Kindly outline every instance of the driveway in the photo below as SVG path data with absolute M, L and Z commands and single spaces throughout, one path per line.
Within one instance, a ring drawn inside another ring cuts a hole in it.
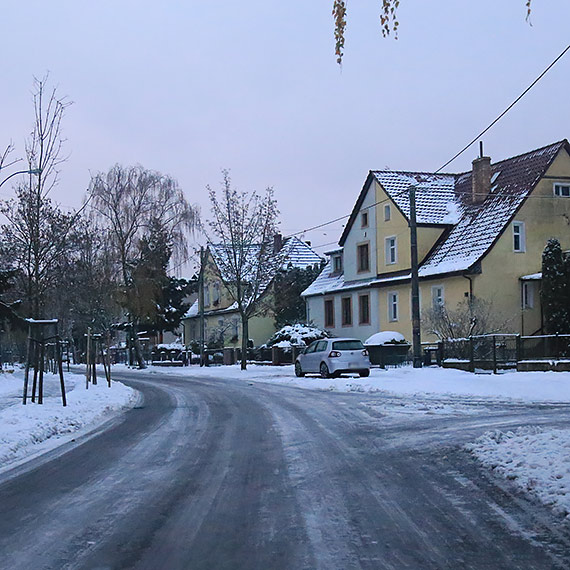
M 378 395 L 314 391 L 257 383 L 127 372 L 115 375 L 144 394 L 144 403 L 124 415 L 123 419 L 79 445 L 74 445 L 0 478 L 0 556 L 2 568 L 171 569 L 341 569 L 545 569 L 570 567 L 570 530 L 568 524 L 479 467 L 462 446 L 490 429 L 504 429 L 521 425 L 570 426 L 570 409 L 563 405 L 526 405 L 482 400 L 397 398 Z

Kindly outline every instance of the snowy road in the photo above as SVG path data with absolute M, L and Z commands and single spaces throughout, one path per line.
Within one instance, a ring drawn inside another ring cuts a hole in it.
M 444 402 L 366 394 L 311 391 L 275 385 L 127 372 L 119 374 L 144 393 L 145 403 L 125 414 L 124 420 L 64 454 L 13 476 L 9 472 L 0 476 L 0 567 L 14 569 L 238 569 L 488 569 L 545 569 L 570 567 L 570 526 L 545 507 L 528 501 L 506 483 L 491 479 L 460 446 L 490 429 L 512 428 L 519 425 L 570 426 L 570 408 L 563 405 L 525 405 L 449 398 Z

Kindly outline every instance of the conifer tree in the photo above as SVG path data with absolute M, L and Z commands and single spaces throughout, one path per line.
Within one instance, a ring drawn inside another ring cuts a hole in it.
M 570 333 L 570 261 L 563 254 L 559 241 L 552 237 L 547 243 L 542 254 L 542 280 L 541 297 L 543 312 L 545 332 L 550 334 L 563 333 Z

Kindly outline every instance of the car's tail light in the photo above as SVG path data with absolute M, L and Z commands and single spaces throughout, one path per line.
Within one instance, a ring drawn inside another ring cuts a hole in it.
M 364 356 L 368 356 L 369 354 L 367 350 L 366 349 L 362 351 L 362 355 Z
M 329 355 L 330 358 L 339 357 L 341 356 L 341 352 L 335 351 L 334 350 L 330 352 Z

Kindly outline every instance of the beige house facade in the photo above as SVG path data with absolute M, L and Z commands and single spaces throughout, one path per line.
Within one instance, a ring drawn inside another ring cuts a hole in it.
M 206 252 L 206 260 L 204 270 L 204 339 L 207 344 L 223 347 L 241 347 L 242 324 L 237 304 L 224 285 L 216 259 L 216 249 L 210 247 Z M 255 347 L 266 342 L 276 331 L 273 307 L 273 289 L 270 281 L 264 287 L 256 304 L 256 313 L 248 319 L 249 339 Z M 295 237 L 290 237 L 283 240 L 279 248 L 283 261 L 283 267 L 289 266 L 303 268 L 321 264 L 322 257 L 314 251 L 309 244 Z M 200 340 L 200 311 L 199 300 L 197 298 L 182 321 L 184 329 L 184 344 L 187 346 Z
M 481 299 L 491 304 L 498 321 L 503 323 L 503 331 L 528 335 L 539 334 L 542 329 L 540 298 L 541 255 L 548 238 L 558 238 L 563 250 L 570 250 L 570 147 L 566 139 L 539 149 L 495 163 L 483 156 L 473 161 L 473 171 L 457 174 L 441 174 L 417 172 L 370 171 L 339 242 L 339 248 L 329 253 L 329 262 L 319 277 L 302 295 L 306 298 L 308 319 L 337 336 L 353 336 L 364 340 L 379 330 L 393 330 L 412 340 L 411 308 L 410 213 L 409 187 L 416 187 L 418 252 L 420 285 L 420 310 L 423 317 L 432 309 L 442 306 L 452 311 L 465 301 Z M 423 340 L 436 340 L 424 327 Z

